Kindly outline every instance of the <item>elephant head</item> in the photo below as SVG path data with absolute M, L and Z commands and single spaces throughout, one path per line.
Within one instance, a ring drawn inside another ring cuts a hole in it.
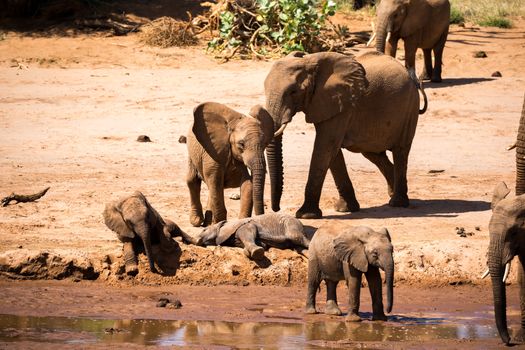
M 210 102 L 198 105 L 194 110 L 194 122 L 192 130 L 197 139 L 214 160 L 225 165 L 231 157 L 244 164 L 247 168 L 252 178 L 253 188 L 252 194 L 255 214 L 259 215 L 264 213 L 263 199 L 266 165 L 264 157 L 264 150 L 273 137 L 273 120 L 264 108 L 258 105 L 253 107 L 250 112 L 252 117 L 246 116 L 222 104 Z
M 489 223 L 490 241 L 488 251 L 488 263 L 492 284 L 496 325 L 500 336 L 503 341 L 508 344 L 510 340 L 507 327 L 506 312 L 506 293 L 505 284 L 503 280 L 504 268 L 512 260 L 515 255 L 519 255 L 525 258 L 525 195 L 516 196 L 511 198 L 506 198 L 510 191 L 504 183 L 500 183 L 495 189 L 493 196 L 492 206 L 493 213 Z M 525 318 L 525 314 L 522 307 L 522 324 L 524 324 Z M 525 287 L 522 283 L 520 292 L 523 296 Z
M 387 305 L 386 309 L 387 313 L 391 312 L 393 304 L 393 289 L 394 271 L 393 248 L 388 230 L 384 228 L 377 232 L 362 226 L 357 228 L 350 233 L 340 235 L 333 240 L 335 253 L 338 259 L 343 263 L 347 263 L 361 272 L 366 273 L 369 265 L 375 266 L 385 271 L 385 277 L 387 289 Z
M 334 53 L 319 53 L 307 55 L 303 53 L 294 52 L 274 63 L 264 82 L 266 99 L 266 108 L 273 119 L 275 134 L 274 140 L 268 145 L 267 152 L 269 171 L 271 181 L 272 209 L 278 212 L 282 191 L 283 179 L 282 156 L 282 133 L 285 127 L 296 113 L 301 111 L 305 113 L 306 121 L 310 123 L 321 123 L 343 112 L 349 112 L 357 99 L 361 96 L 368 85 L 363 67 L 351 56 Z

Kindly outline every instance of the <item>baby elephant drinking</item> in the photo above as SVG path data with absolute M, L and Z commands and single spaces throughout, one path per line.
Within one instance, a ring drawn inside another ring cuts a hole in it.
M 306 237 L 302 223 L 297 219 L 291 216 L 279 213 L 269 213 L 248 218 L 231 221 L 222 221 L 206 228 L 196 237 L 189 237 L 185 234 L 184 238 L 194 244 L 199 245 L 216 245 L 235 246 L 244 248 L 244 252 L 247 257 L 257 260 L 264 256 L 264 249 L 268 247 L 274 247 L 282 249 L 290 248 L 295 249 L 302 254 L 307 250 L 310 242 L 308 238 Z
M 171 236 L 181 236 L 181 230 L 175 223 L 170 220 L 164 220 L 160 215 L 150 204 L 141 192 L 137 191 L 132 195 L 106 205 L 103 215 L 106 226 L 116 233 L 118 238 L 123 244 L 123 254 L 125 262 L 126 274 L 135 276 L 138 272 L 138 265 L 137 256 L 143 245 L 144 250 L 149 262 L 150 270 L 156 273 L 152 251 L 152 244 L 159 244 L 162 251 L 169 252 L 173 251 L 178 248 L 178 243 L 171 239 Z
M 345 280 L 348 288 L 349 296 L 349 309 L 346 321 L 360 321 L 359 313 L 361 280 L 363 272 L 367 279 L 372 300 L 373 314 L 373 320 L 387 320 L 383 310 L 382 293 L 382 283 L 379 268 L 385 271 L 387 294 L 387 313 L 391 312 L 393 301 L 393 284 L 394 272 L 393 249 L 388 231 L 385 227 L 378 231 L 363 226 L 353 227 L 340 222 L 332 222 L 320 227 L 312 239 L 309 249 L 308 280 L 308 290 L 306 304 L 306 313 L 316 313 L 315 302 L 316 293 L 322 280 L 326 283 L 327 291 L 326 314 L 341 315 L 342 313 L 337 304 L 336 289 L 339 280 Z

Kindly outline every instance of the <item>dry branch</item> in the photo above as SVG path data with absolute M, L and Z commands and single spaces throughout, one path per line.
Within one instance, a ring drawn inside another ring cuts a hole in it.
M 46 193 L 50 188 L 51 187 L 48 187 L 43 190 L 37 193 L 29 195 L 21 195 L 13 193 L 10 195 L 4 198 L 0 201 L 0 202 L 4 208 L 5 207 L 12 201 L 16 201 L 16 203 L 24 202 L 32 202 L 37 200 L 44 196 Z

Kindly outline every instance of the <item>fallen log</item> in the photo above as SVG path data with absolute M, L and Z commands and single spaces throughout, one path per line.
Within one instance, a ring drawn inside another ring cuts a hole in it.
M 32 202 L 37 200 L 44 196 L 46 193 L 50 188 L 51 187 L 48 187 L 43 190 L 37 193 L 28 195 L 21 195 L 13 193 L 10 195 L 4 198 L 0 201 L 0 202 L 4 208 L 5 207 L 10 204 L 11 201 L 16 201 L 16 203 L 24 202 Z

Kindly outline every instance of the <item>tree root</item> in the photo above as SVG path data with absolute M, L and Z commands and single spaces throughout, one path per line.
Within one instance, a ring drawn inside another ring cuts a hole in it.
M 48 187 L 43 190 L 37 193 L 29 195 L 21 195 L 13 193 L 10 195 L 4 198 L 0 201 L 0 202 L 4 208 L 5 207 L 10 204 L 11 201 L 16 201 L 16 203 L 24 202 L 32 202 L 37 200 L 44 196 L 46 193 L 50 188 L 51 187 Z

